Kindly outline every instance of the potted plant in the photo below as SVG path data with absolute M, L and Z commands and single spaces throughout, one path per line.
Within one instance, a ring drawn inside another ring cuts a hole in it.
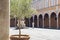
M 11 2 L 10 8 L 11 12 L 9 13 L 12 13 L 10 14 L 14 16 L 15 14 L 18 19 L 19 27 L 19 34 L 17 35 L 11 35 L 10 39 L 13 40 L 29 40 L 30 36 L 29 38 L 29 35 L 22 35 L 21 32 L 21 23 L 23 18 L 24 20 L 24 17 L 30 17 L 33 12 L 34 14 L 35 10 L 31 9 L 31 1 L 33 0 L 13 0 L 9 1 Z

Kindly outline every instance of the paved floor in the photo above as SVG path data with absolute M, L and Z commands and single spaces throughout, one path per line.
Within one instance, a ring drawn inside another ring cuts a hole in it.
M 47 29 L 35 28 L 30 28 L 26 29 L 21 29 L 22 34 L 26 34 L 30 35 L 30 40 L 60 40 L 60 30 Z M 10 35 L 17 34 L 19 33 L 18 30 L 13 29 L 15 28 L 10 28 Z

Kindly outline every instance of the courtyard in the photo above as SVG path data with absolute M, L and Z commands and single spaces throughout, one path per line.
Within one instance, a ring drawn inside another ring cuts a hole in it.
M 29 40 L 60 40 L 60 30 L 54 29 L 48 29 L 36 28 L 28 28 L 26 29 L 21 29 L 21 33 L 23 34 L 27 34 L 31 37 L 30 38 Z M 17 28 L 17 30 L 13 27 L 11 27 L 10 30 L 10 36 L 15 34 L 19 34 L 19 30 Z

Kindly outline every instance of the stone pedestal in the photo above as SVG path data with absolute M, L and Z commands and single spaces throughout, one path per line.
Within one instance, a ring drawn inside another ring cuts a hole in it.
M 0 0 L 0 40 L 9 40 L 9 1 L 7 0 Z

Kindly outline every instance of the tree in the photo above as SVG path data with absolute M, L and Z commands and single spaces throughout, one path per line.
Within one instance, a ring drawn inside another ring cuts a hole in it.
M 11 4 L 10 7 L 11 13 L 10 11 L 11 15 L 15 16 L 13 15 L 16 15 L 18 17 L 19 21 L 19 27 L 20 25 L 21 19 L 24 19 L 24 17 L 30 17 L 34 12 L 35 14 L 35 10 L 31 8 L 31 1 L 33 0 L 11 0 Z M 19 28 L 19 35 L 21 35 L 20 26 Z

